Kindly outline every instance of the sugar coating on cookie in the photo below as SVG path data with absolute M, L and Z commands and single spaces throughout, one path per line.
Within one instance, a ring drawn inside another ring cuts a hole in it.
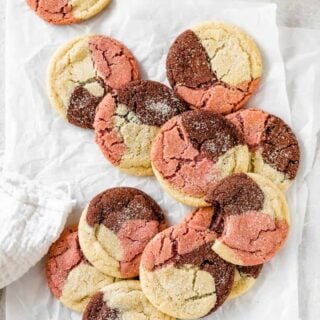
M 97 14 L 101 11 L 109 4 L 110 0 L 26 0 L 29 5 L 41 18 L 50 23 L 55 24 L 62 25 L 66 25 L 80 22 L 80 21 L 88 19 Z
M 98 105 L 107 93 L 119 88 L 123 85 L 140 77 L 138 65 L 132 54 L 123 44 L 112 38 L 99 35 L 89 35 L 72 40 L 57 51 L 52 60 L 49 67 L 48 78 L 48 87 L 50 100 L 53 107 L 65 118 L 71 123 L 80 127 L 87 128 L 93 128 L 93 125 L 96 109 Z
M 212 223 L 211 228 L 219 234 L 212 248 L 220 257 L 234 264 L 244 266 L 251 266 L 265 263 L 275 256 L 283 245 L 287 237 L 289 229 L 289 216 L 287 202 L 282 192 L 269 180 L 262 176 L 253 173 L 241 174 L 235 174 L 222 180 L 208 195 L 206 199 L 215 208 L 215 216 Z
M 97 110 L 94 124 L 96 141 L 104 155 L 113 165 L 126 172 L 137 175 L 153 175 L 150 159 L 150 152 L 152 143 L 162 125 L 174 116 L 180 114 L 188 109 L 187 105 L 176 97 L 171 89 L 161 83 L 153 81 L 134 81 L 123 86 L 114 92 L 107 95 L 99 105 Z
M 259 84 L 262 73 L 262 59 L 258 47 L 250 36 L 237 27 L 225 23 L 209 22 L 205 22 L 182 33 L 178 37 L 170 48 L 166 63 L 168 80 L 178 96 L 190 104 L 197 109 L 210 110 L 217 113 L 226 114 L 233 112 L 241 108 L 249 99 L 256 90 Z
M 235 268 L 235 273 L 234 280 L 231 291 L 227 299 L 232 299 L 240 296 L 247 292 L 255 283 L 262 269 L 263 265 L 247 266 L 241 266 L 237 265 Z M 215 209 L 211 207 L 205 208 L 199 208 L 195 210 L 189 214 L 183 219 L 182 224 L 185 223 L 192 225 L 193 228 L 199 230 L 210 229 L 211 232 L 214 232 L 211 227 L 214 221 L 215 213 Z M 215 238 L 217 235 L 215 233 Z
M 252 108 L 238 111 L 227 116 L 228 119 L 233 122 L 242 133 L 252 153 L 252 171 L 266 177 L 276 184 L 282 191 L 286 191 L 296 176 L 299 168 L 300 156 L 299 144 L 295 135 L 291 129 L 282 119 L 261 110 Z
M 141 289 L 139 281 L 131 280 L 123 281 L 109 285 L 104 288 L 92 298 L 85 311 L 82 320 L 119 320 L 123 319 L 128 320 L 174 320 L 174 318 L 164 314 L 153 306 L 146 298 Z
M 146 247 L 142 257 L 140 268 L 140 281 L 144 293 L 153 305 L 163 312 L 177 318 L 186 319 L 194 319 L 202 317 L 216 310 L 229 296 L 233 284 L 235 267 L 222 259 L 216 254 L 211 249 L 216 237 L 215 233 L 209 229 L 213 213 L 212 208 L 200 208 L 181 224 L 168 228 L 153 238 Z
M 114 282 L 114 278 L 104 274 L 90 264 L 84 257 L 79 244 L 77 226 L 72 226 L 64 230 L 58 240 L 50 247 L 46 264 L 46 275 L 49 288 L 56 298 L 60 300 L 64 305 L 79 312 L 83 312 L 87 304 L 92 296 L 105 286 Z
M 94 197 L 90 202 L 87 208 L 82 214 L 79 225 L 79 239 L 82 250 L 89 261 L 102 272 L 118 278 L 132 278 L 138 276 L 139 272 L 139 265 L 142 252 L 149 241 L 160 231 L 165 227 L 164 216 L 161 209 L 154 200 L 142 191 L 132 188 L 120 187 L 107 190 Z
M 241 134 L 232 123 L 219 114 L 215 114 L 211 112 L 197 110 L 199 111 L 188 111 L 171 119 L 162 127 L 153 144 L 151 152 L 151 159 L 154 172 L 160 183 L 166 191 L 179 201 L 192 206 L 200 207 L 209 205 L 204 198 L 208 191 L 223 178 L 235 172 L 247 172 L 250 158 L 248 149 Z

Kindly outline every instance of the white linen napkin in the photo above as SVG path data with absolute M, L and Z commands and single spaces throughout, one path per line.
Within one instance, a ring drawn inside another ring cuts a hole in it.
M 34 181 L 32 181 L 16 173 L 2 172 L 0 175 L 0 202 L 1 206 L 0 213 L 0 289 L 21 277 L 25 273 L 41 259 L 46 253 L 50 245 L 60 234 L 66 221 L 67 216 L 71 210 L 74 202 L 72 201 L 68 184 L 64 183 L 56 184 L 50 187 L 44 186 Z

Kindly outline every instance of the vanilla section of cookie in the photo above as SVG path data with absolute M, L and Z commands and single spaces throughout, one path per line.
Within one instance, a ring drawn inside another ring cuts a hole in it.
M 256 282 L 261 272 L 263 265 L 257 265 L 253 266 L 236 266 L 235 273 L 234 282 L 229 297 L 228 295 L 228 299 L 233 299 L 238 297 L 242 295 L 251 289 Z
M 227 299 L 232 299 L 240 296 L 247 292 L 255 283 L 262 269 L 263 265 L 249 266 L 241 266 L 237 265 L 235 268 L 235 273 L 234 280 L 231 291 Z M 193 229 L 198 230 L 203 230 L 208 229 L 212 232 L 214 232 L 211 227 L 215 219 L 215 209 L 212 207 L 208 207 L 206 208 L 199 208 L 195 210 L 189 214 L 183 219 L 182 224 L 189 224 Z M 215 233 L 215 237 L 219 236 Z
M 98 269 L 102 272 L 118 278 L 132 278 L 138 276 L 139 272 L 139 266 L 142 252 L 149 241 L 159 232 L 165 227 L 164 216 L 161 209 L 154 200 L 142 191 L 132 188 L 120 187 L 107 190 L 99 194 L 91 200 L 87 208 L 82 214 L 79 225 L 79 239 L 82 251 L 88 260 Z
M 88 35 L 72 40 L 58 50 L 52 59 L 49 67 L 48 76 L 48 87 L 50 100 L 52 105 L 66 120 L 75 125 L 84 128 L 92 128 L 97 107 L 107 93 L 119 88 L 123 85 L 129 82 L 140 78 L 138 65 L 132 54 L 123 44 L 112 38 L 100 35 Z
M 262 60 L 260 52 L 254 40 L 247 34 L 239 28 L 225 23 L 213 22 L 205 22 L 182 33 L 175 41 L 170 48 L 166 63 L 168 80 L 178 96 L 190 104 L 197 109 L 210 110 L 217 113 L 226 114 L 233 112 L 241 108 L 249 99 L 257 89 L 262 75 Z
M 143 292 L 152 304 L 163 312 L 174 317 L 184 319 L 198 319 L 213 312 L 224 303 L 231 291 L 234 279 L 235 266 L 226 262 L 215 253 L 211 249 L 216 237 L 215 232 L 209 229 L 213 214 L 212 208 L 200 208 L 180 224 L 169 228 L 155 236 L 146 247 L 143 254 L 140 267 L 140 279 Z
M 55 297 L 63 304 L 69 308 L 79 312 L 83 312 L 91 297 L 97 293 L 103 287 L 114 282 L 115 278 L 104 274 L 90 264 L 84 257 L 79 244 L 77 226 L 73 226 L 65 229 L 57 241 L 50 247 L 46 264 L 46 275 L 49 288 Z
M 97 110 L 94 124 L 96 141 L 107 160 L 124 172 L 136 175 L 153 175 L 151 164 L 150 157 L 151 146 L 160 128 L 163 124 L 174 116 L 188 110 L 187 105 L 176 97 L 171 89 L 161 83 L 153 81 L 134 81 L 123 86 L 114 92 L 107 95 L 100 104 Z
M 283 120 L 276 116 L 255 108 L 245 109 L 231 114 L 226 117 L 235 124 L 242 133 L 252 153 L 251 170 L 254 172 L 264 176 L 269 179 L 279 187 L 283 191 L 287 190 L 296 176 L 298 171 L 300 160 L 300 151 L 298 141 L 295 135 L 291 129 Z
M 109 4 L 110 0 L 26 0 L 31 9 L 35 11 L 39 17 L 48 22 L 54 24 L 63 25 L 67 25 L 77 23 L 82 21 L 88 19 L 97 14 L 101 11 Z
M 82 319 L 85 320 L 175 320 L 175 319 L 163 313 L 154 307 L 146 298 L 141 289 L 139 281 L 131 280 L 123 281 L 107 286 L 104 288 L 92 298 L 85 311 Z
M 236 265 L 245 266 L 251 266 L 265 263 L 275 256 L 284 244 L 288 234 L 290 224 L 288 206 L 285 198 L 282 192 L 268 179 L 260 175 L 252 173 L 235 174 L 222 180 L 208 195 L 206 200 L 211 203 L 215 210 L 215 216 L 210 228 L 219 234 L 212 247 L 213 251 L 225 260 Z
M 177 200 L 188 205 L 198 207 L 209 206 L 210 204 L 204 200 L 208 191 L 222 179 L 236 172 L 246 172 L 249 166 L 250 156 L 248 148 L 241 134 L 232 123 L 219 114 L 215 114 L 211 112 L 197 110 L 199 111 L 188 111 L 171 119 L 163 125 L 152 146 L 151 155 L 151 160 L 154 172 L 160 183 L 167 192 Z

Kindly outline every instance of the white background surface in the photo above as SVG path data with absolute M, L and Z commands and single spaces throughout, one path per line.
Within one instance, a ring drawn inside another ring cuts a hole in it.
M 275 2 L 280 2 L 278 21 L 282 24 L 284 23 L 289 26 L 315 27 L 320 27 L 320 19 L 319 0 L 307 0 L 303 1 L 295 0 L 280 0 Z M 1 4 L 0 10 L 1 16 L 0 45 L 0 105 L 3 111 L 4 102 L 3 97 L 4 97 L 3 80 L 4 71 L 3 48 L 3 41 L 4 37 L 3 26 L 4 15 L 3 14 L 3 7 Z M 305 238 L 310 238 L 314 240 L 315 233 L 314 226 L 310 221 L 305 228 L 306 233 Z M 315 289 L 311 287 L 319 287 L 319 280 L 312 277 L 315 274 L 308 274 L 308 277 L 311 277 L 310 286 L 305 288 L 306 292 L 304 296 L 308 296 L 308 289 Z M 301 253 L 302 257 L 306 260 L 310 259 L 310 253 L 312 256 L 312 246 Z M 312 320 L 316 319 L 314 314 L 310 314 L 306 311 L 306 316 L 304 319 Z M 1 129 L 0 138 L 0 143 L 3 143 L 3 132 Z M 2 130 L 3 112 L 0 112 L 1 118 L 0 126 Z M 309 302 L 308 300 L 307 303 L 303 303 L 302 309 L 306 309 Z M 310 300 L 315 299 L 314 296 L 309 296 Z M 310 178 L 313 180 L 318 176 L 316 175 Z M 315 208 L 313 204 L 310 210 Z M 316 245 L 314 249 L 320 249 Z M 3 4 L 5 0 L 0 0 Z M 0 314 L 0 319 L 2 320 L 1 313 Z M 4 144 L 0 144 L 1 147 Z M 315 201 L 318 199 L 312 199 Z M 315 273 L 318 270 L 314 270 Z

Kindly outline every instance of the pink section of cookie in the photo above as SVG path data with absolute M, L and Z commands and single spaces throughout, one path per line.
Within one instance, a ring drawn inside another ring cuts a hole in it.
M 145 247 L 150 240 L 158 233 L 159 223 L 158 221 L 130 220 L 124 223 L 119 231 L 117 235 L 120 240 L 122 246 L 123 252 L 123 259 L 120 263 L 120 271 L 123 276 L 128 278 L 136 276 L 139 272 L 139 267 L 142 253 Z
M 210 228 L 211 223 L 214 215 L 214 209 L 211 207 L 207 207 L 203 208 L 199 208 L 194 211 L 185 217 L 182 223 L 187 223 L 189 227 L 190 227 L 196 230 L 200 230 L 204 231 Z
M 216 237 L 215 233 L 210 231 L 206 228 L 199 228 L 199 225 L 206 223 L 204 222 L 199 224 L 197 228 L 193 228 L 191 221 L 185 221 L 185 223 L 167 229 L 162 232 L 152 241 L 147 246 L 143 254 L 143 266 L 148 270 L 152 270 L 155 268 L 159 267 L 175 257 L 189 253 L 200 246 L 213 241 Z
M 287 236 L 289 227 L 285 220 L 280 220 L 276 221 L 266 213 L 255 211 L 249 211 L 239 215 L 231 215 L 226 218 L 224 224 L 224 230 L 222 235 L 219 240 L 221 241 L 233 250 L 241 261 L 247 265 L 257 265 L 268 261 L 277 253 Z
M 64 285 L 70 271 L 76 267 L 83 259 L 82 253 L 81 253 L 78 241 L 78 236 L 77 227 L 72 227 L 64 231 L 60 237 L 51 247 L 49 251 L 47 264 L 46 268 L 46 272 L 48 284 L 49 287 L 55 296 L 55 297 L 59 298 L 61 296 Z
M 97 143 L 102 151 L 104 155 L 113 165 L 117 165 L 120 163 L 121 159 L 125 152 L 125 147 L 124 142 L 121 136 L 114 129 L 113 117 L 114 117 L 116 110 L 116 104 L 111 94 L 108 94 L 101 102 L 98 107 L 96 114 L 94 123 L 95 133 L 95 139 Z
M 252 109 L 241 110 L 241 111 L 228 115 L 227 118 L 235 124 L 239 130 L 243 132 L 246 143 L 251 147 L 255 147 L 260 143 L 262 135 L 265 129 L 265 124 L 268 117 L 267 113 L 261 110 L 252 108 Z
M 95 36 L 90 39 L 89 45 L 95 67 L 102 76 L 106 85 L 114 89 L 119 89 L 123 85 L 131 81 L 139 79 L 139 70 L 138 65 L 130 51 L 119 42 L 113 39 L 101 36 Z
M 73 16 L 72 11 L 72 7 L 68 4 L 68 0 L 27 0 L 27 2 L 33 10 L 37 12 L 37 14 L 45 20 L 51 23 L 58 24 L 71 24 L 77 22 L 77 19 Z
M 223 85 L 218 84 L 208 88 L 209 89 L 195 89 L 189 88 L 185 86 L 177 86 L 175 90 L 178 96 L 179 96 L 190 104 L 197 108 L 204 110 L 212 111 L 216 113 L 227 114 L 236 111 L 242 107 L 249 99 L 251 97 L 252 93 L 256 91 L 260 81 L 260 79 L 256 79 L 251 82 L 245 82 L 236 87 L 227 87 Z
M 151 156 L 155 169 L 160 172 L 163 177 L 169 181 L 173 186 L 178 188 L 190 195 L 197 196 L 203 195 L 209 188 L 213 186 L 215 182 L 221 179 L 221 174 L 214 162 L 197 151 L 193 146 L 181 122 L 181 118 L 175 117 L 168 121 L 162 128 L 162 132 L 157 137 L 153 145 Z

